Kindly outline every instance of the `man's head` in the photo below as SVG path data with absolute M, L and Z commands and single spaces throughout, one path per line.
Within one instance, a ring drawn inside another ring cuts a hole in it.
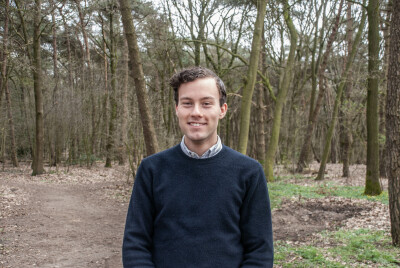
M 182 84 L 194 81 L 198 79 L 207 78 L 212 78 L 214 79 L 219 92 L 219 103 L 221 107 L 225 103 L 227 98 L 225 86 L 223 82 L 215 73 L 208 69 L 203 67 L 192 67 L 190 68 L 184 69 L 172 76 L 170 80 L 170 85 L 174 91 L 174 97 L 176 105 L 178 105 L 179 99 L 179 89 Z
M 204 151 L 208 149 L 217 142 L 217 129 L 219 120 L 223 118 L 227 112 L 226 93 L 224 85 L 220 78 L 216 76 L 213 72 L 205 68 L 195 67 L 194 68 L 186 69 L 173 76 L 170 81 L 170 85 L 174 88 L 176 105 L 176 114 L 178 118 L 179 125 L 185 137 L 185 144 L 191 150 L 201 155 Z

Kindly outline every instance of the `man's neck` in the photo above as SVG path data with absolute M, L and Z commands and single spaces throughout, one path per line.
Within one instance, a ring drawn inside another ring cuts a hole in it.
M 191 151 L 195 153 L 199 156 L 201 156 L 213 146 L 218 143 L 218 135 L 215 139 L 215 142 L 212 144 L 204 142 L 194 143 L 192 142 L 188 144 L 187 140 L 186 142 L 186 137 L 184 137 L 184 142 L 187 148 Z

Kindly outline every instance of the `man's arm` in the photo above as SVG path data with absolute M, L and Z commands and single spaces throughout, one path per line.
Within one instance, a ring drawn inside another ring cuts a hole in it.
M 154 215 L 155 214 L 154 203 L 152 192 L 152 179 L 150 175 L 143 166 L 143 161 L 138 170 L 133 189 L 126 220 L 122 251 L 123 265 L 125 268 L 136 267 L 155 267 L 152 261 L 152 255 L 151 251 L 152 245 L 153 225 Z
M 270 204 L 267 186 L 264 174 L 261 166 L 256 179 L 251 181 L 252 183 L 248 190 L 242 205 L 240 213 L 241 213 L 240 226 L 242 234 L 242 243 L 244 247 L 244 258 L 241 267 L 273 267 L 273 239 L 271 213 Z

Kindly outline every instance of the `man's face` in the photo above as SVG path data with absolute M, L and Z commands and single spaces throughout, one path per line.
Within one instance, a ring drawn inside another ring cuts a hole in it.
M 214 78 L 202 78 L 194 81 L 182 84 L 178 90 L 178 104 L 176 107 L 176 113 L 179 121 L 179 125 L 185 137 L 185 144 L 190 150 L 199 146 L 208 148 L 214 145 L 217 141 L 217 128 L 219 119 L 221 119 L 225 116 L 227 109 L 227 105 L 226 103 L 220 106 L 219 99 L 220 95 Z

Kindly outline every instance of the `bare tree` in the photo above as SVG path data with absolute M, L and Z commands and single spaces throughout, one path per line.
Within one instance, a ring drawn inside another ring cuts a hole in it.
M 273 181 L 273 170 L 275 159 L 275 155 L 278 147 L 279 137 L 281 122 L 281 118 L 283 107 L 286 101 L 287 94 L 290 84 L 293 70 L 295 63 L 295 54 L 297 47 L 297 42 L 298 36 L 297 31 L 294 25 L 290 15 L 290 8 L 287 0 L 284 0 L 283 3 L 284 7 L 283 12 L 284 18 L 290 34 L 290 49 L 285 69 L 283 75 L 282 84 L 276 98 L 275 106 L 273 114 L 273 123 L 270 140 L 267 150 L 266 155 L 265 164 L 264 168 L 266 173 L 266 177 L 268 181 Z
M 319 71 L 318 75 L 319 83 L 319 91 L 316 103 L 308 123 L 303 145 L 300 154 L 298 162 L 296 171 L 301 172 L 306 165 L 308 160 L 311 149 L 311 145 L 312 137 L 317 121 L 322 103 L 323 98 L 326 88 L 325 81 L 326 83 L 325 72 L 328 64 L 328 60 L 331 52 L 333 43 L 336 37 L 340 21 L 342 7 L 343 5 L 343 0 L 341 0 L 338 11 L 327 45 Z
M 128 44 L 130 63 L 130 71 L 135 83 L 135 88 L 143 129 L 143 134 L 145 141 L 147 156 L 156 153 L 159 149 L 157 139 L 151 114 L 150 113 L 148 97 L 146 93 L 146 86 L 137 39 L 130 8 L 128 0 L 119 0 L 122 19 L 125 34 Z
M 0 86 L 3 90 L 0 90 L 0 95 L 4 89 L 5 93 L 7 106 L 7 112 L 9 123 L 10 130 L 11 148 L 11 160 L 14 166 L 18 168 L 18 162 L 16 150 L 14 123 L 11 107 L 11 98 L 9 90 L 8 81 L 8 35 L 9 13 L 9 0 L 5 0 L 5 15 L 4 22 L 3 45 L 3 51 L 2 74 L 2 78 L 0 82 Z M 1 97 L 0 102 L 1 104 Z
M 239 152 L 246 154 L 247 150 L 247 146 L 249 133 L 250 122 L 251 106 L 254 89 L 257 76 L 258 64 L 260 55 L 261 41 L 261 36 L 263 32 L 263 27 L 266 10 L 266 6 L 267 0 L 257 0 L 257 17 L 254 26 L 252 45 L 250 57 L 249 67 L 247 73 L 247 79 L 245 87 L 243 90 L 243 95 L 241 104 L 240 121 L 239 148 Z
M 33 45 L 33 62 L 34 66 L 33 77 L 34 81 L 35 103 L 36 120 L 35 155 L 33 163 L 33 170 L 32 175 L 38 175 L 44 173 L 43 159 L 44 155 L 44 128 L 43 105 L 42 78 L 41 53 L 41 48 L 40 44 L 41 36 L 41 31 L 40 27 L 41 23 L 41 0 L 35 0 L 34 24 Z
M 366 182 L 364 193 L 368 195 L 379 195 L 382 191 L 379 181 L 379 138 L 378 140 L 379 130 L 378 122 L 379 120 L 378 112 L 379 94 L 379 66 L 380 62 L 379 57 L 379 44 L 380 40 L 379 33 L 379 0 L 369 0 L 367 9 L 368 19 L 368 81 L 367 104 L 367 159 Z
M 400 51 L 400 0 L 393 0 L 392 17 L 390 31 L 389 65 L 388 70 L 386 108 L 386 133 L 387 175 L 389 182 L 389 204 L 391 227 L 392 242 L 395 247 L 400 247 L 400 138 L 400 74 L 400 63 L 399 59 Z
M 324 177 L 326 164 L 328 159 L 328 155 L 330 150 L 332 137 L 338 118 L 339 107 L 342 96 L 342 93 L 345 86 L 350 69 L 352 66 L 356 52 L 362 36 L 366 19 L 366 14 L 363 9 L 361 20 L 356 37 L 355 38 L 354 45 L 351 50 L 348 59 L 347 58 L 345 69 L 341 78 L 341 81 L 338 89 L 336 95 L 333 112 L 332 119 L 329 125 L 329 128 L 326 136 L 324 149 L 318 174 L 316 180 L 322 180 Z

